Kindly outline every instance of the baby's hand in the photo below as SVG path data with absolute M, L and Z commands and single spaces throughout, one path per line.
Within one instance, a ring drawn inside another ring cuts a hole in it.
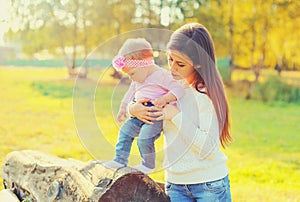
M 160 97 L 158 98 L 152 102 L 155 106 L 159 107 L 163 107 L 167 104 L 166 100 L 162 97 Z
M 122 122 L 124 117 L 124 119 L 127 117 L 126 108 L 120 108 L 120 109 L 117 115 L 117 120 L 120 122 Z

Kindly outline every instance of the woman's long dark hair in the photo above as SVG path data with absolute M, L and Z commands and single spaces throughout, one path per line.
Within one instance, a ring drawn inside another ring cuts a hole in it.
M 229 130 L 230 126 L 229 119 L 229 109 L 227 100 L 222 80 L 216 65 L 215 51 L 213 42 L 211 37 L 207 29 L 202 25 L 198 23 L 190 23 L 184 25 L 174 32 L 171 37 L 167 48 L 170 50 L 175 50 L 180 52 L 189 57 L 192 61 L 195 68 L 198 73 L 194 81 L 193 86 L 197 91 L 201 92 L 201 88 L 205 87 L 207 95 L 210 97 L 214 106 L 217 115 L 219 126 L 220 134 L 220 140 L 223 147 L 232 141 Z

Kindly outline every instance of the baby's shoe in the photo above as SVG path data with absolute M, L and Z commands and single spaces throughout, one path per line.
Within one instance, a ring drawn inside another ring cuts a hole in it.
M 153 169 L 147 167 L 143 165 L 136 165 L 138 166 L 134 166 L 133 168 L 138 170 L 144 173 L 145 174 L 149 174 L 153 172 L 154 171 L 154 167 Z
M 109 161 L 108 161 L 103 164 L 104 167 L 109 168 L 118 168 L 127 166 L 125 165 L 113 160 Z

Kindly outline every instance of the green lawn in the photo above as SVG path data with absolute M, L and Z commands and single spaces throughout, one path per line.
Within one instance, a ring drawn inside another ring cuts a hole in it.
M 109 74 L 112 72 L 107 71 L 103 74 L 100 70 L 90 70 L 89 79 L 76 83 L 77 103 L 74 110 L 78 109 L 82 112 L 89 111 L 94 112 L 94 116 L 86 115 L 78 118 L 73 116 L 73 89 L 75 81 L 67 78 L 67 70 L 58 68 L 0 68 L 0 103 L 1 107 L 0 116 L 0 153 L 1 159 L 0 164 L 2 168 L 4 157 L 11 151 L 27 149 L 38 150 L 65 158 L 75 158 L 86 162 L 94 157 L 108 159 L 112 157 L 114 145 L 117 137 L 118 125 L 111 114 L 116 112 L 121 94 L 127 89 L 121 84 L 116 88 L 116 81 L 110 79 Z M 228 157 L 233 201 L 257 202 L 262 201 L 300 201 L 300 149 L 299 145 L 300 139 L 300 105 L 279 103 L 266 104 L 237 97 L 229 96 L 232 122 L 232 133 L 234 141 L 225 151 Z M 89 139 L 77 134 L 76 130 L 86 126 L 94 136 Z M 163 181 L 163 172 L 157 172 L 151 175 L 155 180 Z M 163 144 L 162 137 L 157 141 L 157 150 L 161 152 Z M 139 156 L 135 146 L 132 151 L 134 155 Z M 95 129 L 93 121 L 99 124 Z M 157 157 L 163 159 L 163 153 Z M 102 137 L 96 137 L 97 134 L 102 134 Z M 92 99 L 91 104 L 86 101 Z M 235 74 L 234 79 L 240 76 Z M 4 189 L 1 183 L 0 189 Z M 131 161 L 136 161 L 135 157 Z

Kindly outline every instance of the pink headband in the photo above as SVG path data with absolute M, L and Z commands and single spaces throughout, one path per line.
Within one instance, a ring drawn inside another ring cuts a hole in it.
M 121 56 L 117 56 L 112 60 L 112 64 L 115 69 L 119 71 L 120 70 L 121 70 L 125 67 L 143 67 L 147 66 L 152 65 L 154 64 L 154 60 L 131 60 L 124 58 L 126 57 Z

